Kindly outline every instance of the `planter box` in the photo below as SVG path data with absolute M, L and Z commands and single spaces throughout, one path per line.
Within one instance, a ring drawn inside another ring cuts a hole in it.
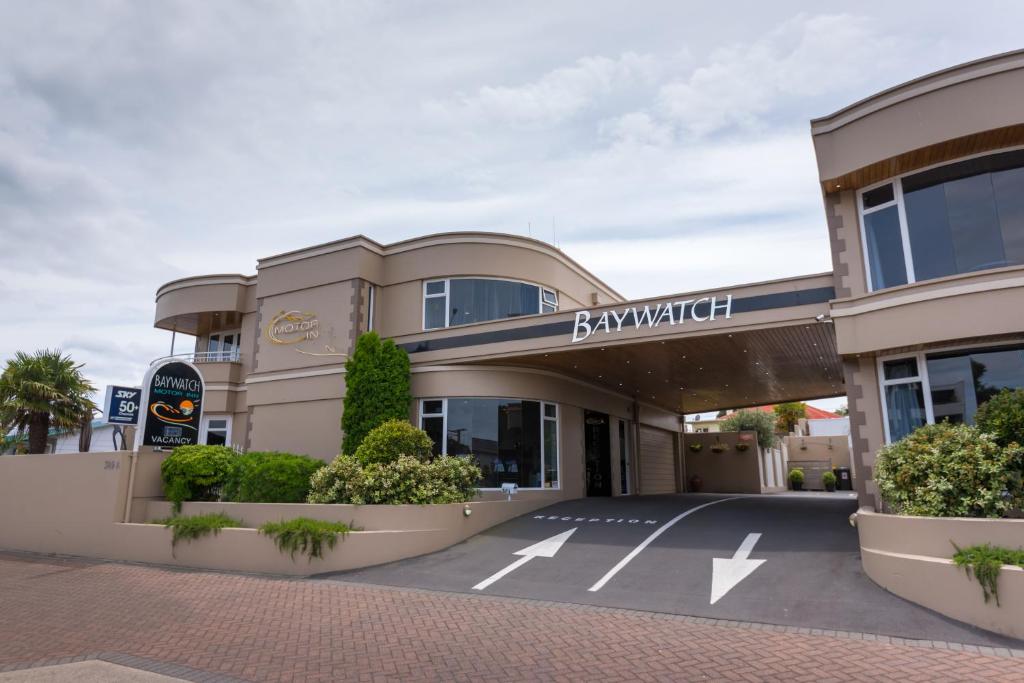
M 863 566 L 869 577 L 888 591 L 945 615 L 990 631 L 1017 638 L 1024 638 L 1024 569 L 1004 566 L 998 580 L 1000 607 L 993 600 L 985 604 L 980 584 L 950 560 L 955 550 L 951 542 L 963 547 L 985 543 L 1014 548 L 1024 547 L 1024 520 L 915 517 L 881 514 L 864 507 L 856 516 Z

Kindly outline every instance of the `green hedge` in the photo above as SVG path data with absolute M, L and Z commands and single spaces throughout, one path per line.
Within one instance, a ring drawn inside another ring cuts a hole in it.
M 224 446 L 191 445 L 176 447 L 161 465 L 161 475 L 164 486 L 165 497 L 173 503 L 175 511 L 180 511 L 182 501 L 212 501 L 218 499 L 219 490 L 228 476 L 235 453 L 231 448 Z
M 313 503 L 381 504 L 433 504 L 467 502 L 475 498 L 481 475 L 480 469 L 471 459 L 443 456 L 427 462 L 405 455 L 390 463 L 372 463 L 364 467 L 352 456 L 340 455 L 332 462 L 313 475 L 308 502 Z
M 373 429 L 364 439 L 354 454 L 357 460 L 364 466 L 372 464 L 384 464 L 396 462 L 401 456 L 409 456 L 425 462 L 432 458 L 433 441 L 426 432 L 415 427 L 405 420 L 389 420 Z
M 346 387 L 341 424 L 343 432 L 342 453 L 354 454 L 366 436 L 377 426 L 389 420 L 408 418 L 410 403 L 412 399 L 410 391 L 410 368 L 408 354 L 391 340 L 382 341 L 375 332 L 367 332 L 358 338 L 354 352 L 345 364 L 345 381 Z
M 234 502 L 286 503 L 303 503 L 308 496 L 311 476 L 324 465 L 323 461 L 304 456 L 283 452 L 262 452 L 254 451 L 234 457 L 222 489 L 222 500 Z
M 1017 467 L 1021 459 L 1021 450 L 1015 444 L 1009 448 L 1000 447 L 991 435 L 971 426 L 944 423 L 922 426 L 898 442 L 885 446 L 879 451 L 874 468 L 874 476 L 882 497 L 897 513 L 910 515 L 952 517 L 1000 517 L 1013 507 L 1021 505 L 1024 496 Z

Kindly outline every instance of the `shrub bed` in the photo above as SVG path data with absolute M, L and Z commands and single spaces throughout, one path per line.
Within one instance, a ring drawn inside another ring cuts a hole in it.
M 309 493 L 311 476 L 324 465 L 322 461 L 305 456 L 282 452 L 254 452 L 234 456 L 222 488 L 222 500 L 234 502 L 292 503 L 304 503 Z
M 1021 505 L 1022 494 L 1019 474 L 1015 469 L 1021 458 L 1021 450 L 1015 443 L 1005 448 L 1001 447 L 990 434 L 971 426 L 940 423 L 921 427 L 900 441 L 886 446 L 879 451 L 874 469 L 874 476 L 883 499 L 899 514 L 947 517 L 1001 517 L 1009 510 Z
M 466 502 L 476 497 L 476 487 L 481 477 L 480 468 L 471 460 L 460 457 L 442 456 L 426 462 L 407 456 L 400 456 L 396 461 L 382 464 L 374 463 L 363 468 L 354 457 L 341 455 L 313 475 L 308 502 L 314 503 L 375 504 L 436 504 Z
M 176 447 L 161 465 L 161 476 L 164 486 L 165 497 L 172 502 L 175 513 L 180 512 L 182 502 L 187 500 L 204 501 L 216 501 L 219 496 L 219 491 L 229 474 L 235 453 L 231 448 L 223 446 L 192 445 Z
M 370 431 L 355 452 L 355 457 L 363 466 L 394 463 L 401 457 L 405 456 L 428 462 L 433 456 L 433 441 L 424 431 L 415 427 L 405 420 L 389 420 Z

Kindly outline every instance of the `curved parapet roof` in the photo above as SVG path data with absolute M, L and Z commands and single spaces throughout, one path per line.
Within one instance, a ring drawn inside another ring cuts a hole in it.
M 867 185 L 901 173 L 960 157 L 1024 143 L 1024 49 L 972 61 L 929 74 L 885 90 L 811 122 L 820 177 L 826 192 Z

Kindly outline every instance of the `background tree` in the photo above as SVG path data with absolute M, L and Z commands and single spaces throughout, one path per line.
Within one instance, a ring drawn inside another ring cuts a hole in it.
M 91 419 L 95 406 L 89 397 L 95 387 L 81 374 L 82 365 L 74 363 L 70 356 L 62 354 L 60 350 L 40 350 L 31 355 L 20 351 L 9 361 L 0 377 L 0 425 L 4 432 L 14 428 L 21 432 L 28 431 L 28 453 L 42 453 L 46 451 L 48 434 L 51 427 L 69 430 L 78 429 L 85 418 Z
M 773 447 L 776 439 L 775 434 L 775 418 L 768 413 L 754 410 L 741 410 L 734 413 L 720 423 L 720 427 L 723 432 L 755 431 L 757 435 L 757 440 L 762 449 L 766 450 Z
M 355 350 L 346 362 L 346 389 L 341 425 L 344 434 L 341 453 L 353 455 L 366 436 L 372 429 L 389 420 L 399 420 L 408 421 L 411 400 L 410 381 L 410 367 L 407 353 L 391 340 L 382 341 L 376 332 L 367 332 L 358 337 Z
M 847 405 L 842 405 L 834 411 L 837 415 L 844 416 L 849 416 L 849 409 Z
M 791 402 L 787 403 L 782 403 L 774 406 L 774 412 L 776 419 L 776 430 L 788 433 L 793 431 L 799 419 L 806 417 L 806 404 L 801 402 Z

